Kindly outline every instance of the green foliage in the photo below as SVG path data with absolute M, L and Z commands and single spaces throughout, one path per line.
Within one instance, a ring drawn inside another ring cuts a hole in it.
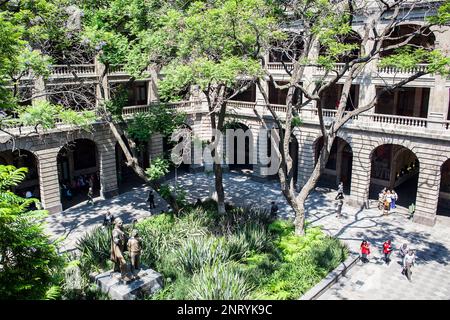
M 338 240 L 324 235 L 322 231 L 318 228 L 307 228 L 305 236 L 299 237 L 294 234 L 294 226 L 292 223 L 283 221 L 276 221 L 268 227 L 277 237 L 275 244 L 281 255 L 281 262 L 279 266 L 261 285 L 255 293 L 255 298 L 260 299 L 297 299 L 318 282 L 346 258 L 348 251 L 346 247 Z
M 165 288 L 148 299 L 298 299 L 300 295 L 317 283 L 346 257 L 347 250 L 338 240 L 325 236 L 319 228 L 308 228 L 305 236 L 299 237 L 294 234 L 294 226 L 292 222 L 277 220 L 270 224 L 267 212 L 253 208 L 228 208 L 226 215 L 219 215 L 216 210 L 217 206 L 213 201 L 204 201 L 200 207 L 185 206 L 179 215 L 162 214 L 140 221 L 136 226 L 142 241 L 142 263 L 162 273 L 165 279 Z M 102 254 L 106 259 L 108 246 L 104 233 L 91 238 L 96 244 L 87 246 L 94 249 L 85 250 L 81 255 L 79 265 L 82 270 L 83 261 L 89 261 L 98 268 L 103 264 Z M 95 259 L 90 252 L 97 252 Z
M 63 261 L 58 255 L 56 246 L 50 240 L 43 230 L 42 219 L 47 214 L 44 210 L 29 211 L 28 207 L 37 199 L 24 199 L 14 194 L 10 189 L 20 183 L 24 178 L 27 171 L 26 168 L 16 168 L 12 166 L 0 165 L 0 296 L 4 299 L 54 299 L 58 297 L 60 280 L 58 274 L 63 265 Z
M 406 46 L 395 50 L 394 54 L 393 54 L 383 58 L 380 62 L 380 67 L 390 66 L 395 67 L 401 70 L 406 70 L 414 68 L 419 64 L 428 64 L 426 72 L 444 75 L 450 75 L 450 58 L 443 55 L 440 51 L 434 50 L 426 50 L 422 48 L 415 48 L 411 46 Z
M 447 25 L 450 21 L 450 1 L 446 0 L 441 4 L 437 11 L 437 14 L 432 16 L 427 17 L 427 19 L 430 23 L 435 24 L 441 26 Z
M 243 274 L 235 264 L 231 263 L 218 263 L 213 265 L 208 265 L 202 268 L 200 272 L 195 274 L 192 279 L 191 287 L 189 288 L 188 299 L 197 300 L 241 300 L 248 299 L 253 288 L 248 282 Z
M 184 123 L 185 115 L 171 110 L 165 105 L 153 105 L 149 112 L 136 114 L 129 122 L 127 131 L 132 139 L 138 142 L 145 142 L 149 140 L 152 134 L 159 133 L 165 136 L 170 136 L 175 129 L 179 128 Z
M 87 233 L 81 238 L 77 242 L 77 249 L 81 252 L 80 267 L 85 274 L 89 274 L 92 270 L 91 268 L 96 266 L 97 268 L 104 269 L 108 264 L 110 258 L 111 238 L 111 229 L 107 229 L 103 227 L 95 227 L 92 231 Z
M 53 105 L 49 102 L 44 100 L 38 100 L 40 101 L 33 102 L 32 106 L 27 107 L 22 110 L 19 114 L 20 119 L 25 126 L 40 126 L 45 129 L 50 129 L 55 127 L 57 122 L 57 117 L 59 113 L 62 109 L 62 107 L 58 105 Z
M 293 128 L 298 127 L 300 127 L 303 123 L 302 119 L 298 116 L 294 116 L 296 117 L 293 117 L 291 121 L 291 125 Z
M 159 179 L 169 172 L 169 161 L 161 157 L 159 157 L 152 159 L 152 160 L 149 168 L 146 169 L 146 173 L 149 179 L 149 180 L 154 181 Z M 165 190 L 162 190 L 158 192 L 163 192 Z M 163 196 L 161 193 L 161 196 Z
M 39 126 L 45 129 L 50 129 L 55 128 L 58 123 L 61 122 L 67 124 L 79 126 L 86 130 L 89 130 L 94 122 L 95 122 L 97 117 L 94 111 L 87 110 L 79 112 L 69 109 L 65 109 L 60 105 L 55 105 L 45 100 L 37 100 L 39 101 L 34 101 L 32 105 L 27 107 L 22 108 L 19 112 L 19 122 L 25 126 Z
M 228 259 L 228 252 L 226 249 L 226 245 L 223 240 L 217 239 L 210 237 L 192 237 L 181 241 L 180 246 L 176 248 L 173 254 L 174 255 L 177 267 L 182 273 L 193 274 L 197 271 L 206 266 L 211 266 L 217 263 L 224 262 Z
M 94 122 L 96 121 L 97 117 L 95 113 L 95 111 L 87 110 L 88 111 L 77 112 L 73 110 L 69 109 L 65 109 L 60 111 L 58 116 L 61 121 L 66 124 L 69 124 L 81 127 L 85 130 L 89 130 Z
M 238 77 L 261 78 L 263 74 L 261 65 L 257 57 L 261 49 L 271 41 L 277 33 L 275 19 L 273 15 L 272 7 L 262 0 L 243 0 L 238 2 L 230 0 L 194 1 L 189 3 L 185 10 L 170 9 L 166 12 L 166 16 L 162 21 L 163 29 L 170 35 L 174 59 L 163 67 L 162 71 L 166 76 L 160 83 L 161 96 L 171 99 L 179 99 L 179 93 L 184 91 L 192 85 L 198 85 L 201 90 L 208 92 L 216 85 L 223 85 L 228 88 L 233 89 L 239 82 Z

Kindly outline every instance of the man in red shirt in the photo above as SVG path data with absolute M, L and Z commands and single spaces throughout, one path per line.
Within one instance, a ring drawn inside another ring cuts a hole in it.
M 390 256 L 393 250 L 392 248 L 391 241 L 392 240 L 388 240 L 384 242 L 383 247 L 383 251 L 386 264 L 390 265 L 389 264 L 390 262 Z

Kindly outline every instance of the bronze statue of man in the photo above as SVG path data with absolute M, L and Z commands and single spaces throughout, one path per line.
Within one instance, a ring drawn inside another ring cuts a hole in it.
M 128 250 L 130 255 L 131 265 L 131 271 L 133 272 L 140 269 L 140 265 L 141 247 L 140 240 L 138 237 L 138 232 L 137 230 L 133 230 L 131 235 L 132 235 L 127 244 L 128 246 Z
M 114 228 L 112 232 L 111 247 L 111 260 L 115 263 L 114 272 L 121 271 L 121 278 L 124 280 L 129 280 L 127 273 L 127 266 L 126 261 L 124 257 L 124 252 L 126 248 L 126 242 L 127 244 L 126 236 L 123 230 L 123 221 L 119 218 L 114 219 Z

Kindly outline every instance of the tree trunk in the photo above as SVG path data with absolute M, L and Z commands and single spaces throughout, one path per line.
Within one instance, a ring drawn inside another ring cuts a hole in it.
M 160 182 L 149 180 L 144 170 L 138 163 L 138 159 L 131 154 L 126 145 L 123 139 L 122 130 L 110 120 L 109 125 L 111 130 L 114 136 L 118 142 L 127 160 L 127 165 L 131 167 L 136 174 L 147 183 L 159 194 L 161 186 Z M 164 198 L 168 203 L 175 213 L 181 210 L 180 209 L 173 194 L 170 194 L 168 198 Z
M 224 103 L 223 98 L 225 91 L 224 87 L 219 87 L 215 93 L 215 99 L 211 100 L 216 102 L 215 103 L 208 99 L 210 112 L 211 126 L 212 129 L 222 132 L 226 113 L 226 103 Z M 217 208 L 219 214 L 226 214 L 225 205 L 225 198 L 223 184 L 223 179 L 222 160 L 223 156 L 221 153 L 219 156 L 220 160 L 217 164 L 214 160 L 213 168 L 215 176 L 215 186 L 217 198 Z M 216 115 L 215 108 L 220 105 L 217 122 L 216 121 Z M 213 158 L 216 159 L 217 147 L 214 151 Z M 218 146 L 220 145 L 220 141 L 217 141 Z
M 214 163 L 215 182 L 215 186 L 217 197 L 218 213 L 220 214 L 224 214 L 226 213 L 225 206 L 225 200 L 223 184 L 223 172 L 221 164 Z
M 149 180 L 143 168 L 139 164 L 138 159 L 132 155 L 124 141 L 124 132 L 118 125 L 114 123 L 111 113 L 107 110 L 103 103 L 100 104 L 103 106 L 104 120 L 108 123 L 110 128 L 120 147 L 124 154 L 127 161 L 127 165 L 131 167 L 136 174 L 147 183 L 161 196 L 160 192 L 161 184 L 158 182 Z M 100 76 L 99 82 L 99 86 L 101 97 L 101 102 L 105 102 L 108 98 L 105 86 L 107 85 L 107 73 L 109 66 L 106 64 L 104 69 Z M 168 198 L 164 198 L 175 213 L 179 212 L 180 209 L 176 201 L 176 197 L 171 193 Z M 126 138 L 131 147 L 134 143 L 127 138 Z
M 295 235 L 304 235 L 305 209 L 305 203 L 307 198 L 312 191 L 315 187 L 325 167 L 328 160 L 332 145 L 334 141 L 334 136 L 332 137 L 323 137 L 324 143 L 317 162 L 312 173 L 306 183 L 302 188 L 300 192 L 295 199 L 292 204 L 290 203 L 294 210 L 296 215 L 294 220 L 295 228 Z

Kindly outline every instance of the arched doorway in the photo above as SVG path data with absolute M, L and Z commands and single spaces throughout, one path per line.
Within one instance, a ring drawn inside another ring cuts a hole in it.
M 390 31 L 389 37 L 384 40 L 382 44 L 382 49 L 380 53 L 381 58 L 394 54 L 395 50 L 393 46 L 403 43 L 407 38 L 411 37 L 407 44 L 417 48 L 432 49 L 435 47 L 436 38 L 432 31 L 428 28 L 423 30 L 421 25 L 411 24 L 402 24 L 404 25 L 399 25 Z
M 441 168 L 441 179 L 438 205 L 437 214 L 440 215 L 450 216 L 450 159 L 446 160 Z
M 229 166 L 230 171 L 233 171 L 245 173 L 249 173 L 253 172 L 253 163 L 252 133 L 248 126 L 242 123 L 238 122 L 230 122 L 226 124 L 225 128 L 233 130 L 234 135 L 229 137 L 225 134 L 226 142 L 226 151 L 229 161 L 230 161 Z M 234 149 L 231 156 L 230 151 L 232 147 Z
M 344 183 L 344 193 L 350 194 L 353 157 L 352 147 L 342 138 L 336 137 L 333 142 L 329 157 L 323 173 L 320 178 L 318 184 L 319 186 L 331 188 L 335 189 L 341 181 Z M 315 164 L 317 164 L 323 145 L 323 137 L 320 137 L 315 144 Z
M 394 189 L 398 195 L 398 199 L 397 204 L 406 208 L 413 203 L 415 204 L 416 200 L 419 170 L 419 162 L 415 154 L 410 150 L 400 145 L 390 144 L 386 144 L 378 147 L 372 152 L 371 159 L 371 176 L 369 192 L 369 198 L 378 200 L 378 194 L 383 188 Z
M 293 170 L 293 176 L 294 184 L 297 184 L 298 178 L 298 172 L 299 150 L 299 146 L 298 141 L 295 135 L 292 133 L 289 140 L 289 154 L 292 160 Z M 267 157 L 271 158 L 272 154 L 272 147 L 271 130 L 267 131 Z M 270 174 L 269 179 L 277 180 L 278 178 L 278 173 L 272 175 L 271 176 Z M 280 142 L 279 151 L 281 152 L 282 148 L 281 141 Z M 283 128 L 283 130 L 283 135 L 285 132 Z
M 16 187 L 13 190 L 16 194 L 25 197 L 27 192 L 31 192 L 33 198 L 40 199 L 39 179 L 38 170 L 38 161 L 36 156 L 31 152 L 27 150 L 20 149 L 15 151 L 7 150 L 0 152 L 0 165 L 12 165 L 18 168 L 25 167 L 29 170 L 24 180 Z
M 90 184 L 93 186 L 94 197 L 98 197 L 100 193 L 99 160 L 96 144 L 92 140 L 86 139 L 76 139 L 63 146 L 59 152 L 57 158 L 58 174 L 61 191 L 61 202 L 64 210 L 82 202 L 88 199 L 87 195 Z
M 337 57 L 337 63 L 346 63 L 358 58 L 360 56 L 362 39 L 360 35 L 356 32 L 352 30 L 348 34 L 337 36 L 340 43 L 352 46 L 351 50 L 348 51 L 341 55 Z M 319 53 L 320 56 L 324 56 L 329 55 L 330 48 L 325 44 L 320 44 Z

